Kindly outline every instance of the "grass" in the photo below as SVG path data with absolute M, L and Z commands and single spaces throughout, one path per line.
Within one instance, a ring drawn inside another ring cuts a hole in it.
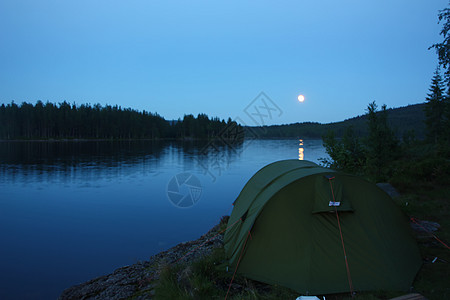
M 422 234 L 417 237 L 418 244 L 424 263 L 413 284 L 416 291 L 422 294 L 429 299 L 450 299 L 450 249 L 448 249 L 433 237 L 430 235 Z M 439 223 L 442 227 L 434 234 L 450 247 L 450 187 L 435 185 L 432 189 L 428 184 L 425 188 L 419 185 L 415 188 L 410 188 L 410 193 L 396 199 L 404 211 L 410 216 L 423 220 L 433 221 Z M 436 261 L 432 263 L 435 257 Z
M 186 265 L 167 266 L 161 274 L 158 284 L 155 289 L 155 299 L 184 299 L 188 300 L 195 299 L 225 299 L 232 276 L 231 272 L 222 271 L 217 267 L 225 260 L 225 255 L 223 247 L 214 250 L 212 254 L 190 264 Z M 236 276 L 233 282 L 233 287 L 239 286 L 238 289 L 231 289 L 227 299 L 233 300 L 236 299 L 295 299 L 299 294 L 283 287 L 266 285 L 240 276 Z
M 400 163 L 399 171 L 392 179 L 392 183 L 398 188 L 402 196 L 395 199 L 397 203 L 408 216 L 423 220 L 438 222 L 442 227 L 434 234 L 450 247 L 450 160 L 445 157 L 449 155 L 435 154 L 428 150 L 426 155 L 412 157 Z M 421 234 L 416 236 L 418 244 L 424 263 L 413 284 L 415 290 L 429 299 L 450 299 L 450 251 L 429 234 Z M 432 260 L 437 257 L 436 261 L 432 264 Z

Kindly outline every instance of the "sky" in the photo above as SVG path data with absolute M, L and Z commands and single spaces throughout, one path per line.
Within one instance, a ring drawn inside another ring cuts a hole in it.
M 287 0 L 277 1 L 216 0 L 162 1 L 140 0 L 121 1 L 101 0 L 39 0 L 0 0 L 0 103 L 15 103 L 43 101 L 118 105 L 157 113 L 168 120 L 181 118 L 185 115 L 203 113 L 225 119 L 230 117 L 246 125 L 269 125 L 311 121 L 325 123 L 338 121 L 364 114 L 369 102 L 395 107 L 424 102 L 437 64 L 436 52 L 427 48 L 441 39 L 437 15 L 439 10 L 448 6 L 448 0 L 334 0 L 312 1 Z M 299 94 L 306 96 L 302 104 L 296 99 Z

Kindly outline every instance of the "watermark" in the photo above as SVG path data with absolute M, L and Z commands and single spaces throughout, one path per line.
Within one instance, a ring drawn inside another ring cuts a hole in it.
M 277 104 L 263 92 L 261 92 L 244 110 L 245 114 L 251 119 L 256 126 L 265 126 L 266 124 L 265 120 L 273 120 L 274 117 L 280 117 L 283 113 L 281 109 L 276 105 Z
M 167 186 L 167 195 L 171 203 L 177 207 L 182 208 L 188 208 L 196 204 L 199 200 L 201 196 L 202 192 L 202 186 L 200 181 L 197 177 L 190 173 L 180 173 L 173 177 L 172 177 Z
M 223 147 L 219 148 L 214 144 L 210 144 L 208 147 L 203 149 L 199 154 L 197 158 L 197 164 L 201 167 L 203 171 L 203 175 L 207 175 L 211 178 L 212 182 L 216 181 L 217 177 L 221 176 L 222 174 L 228 167 L 231 162 L 231 159 L 227 152 Z M 234 152 L 232 155 L 236 155 L 236 147 L 230 149 Z
M 208 176 L 214 182 L 228 169 L 235 157 L 240 155 L 253 141 L 261 137 L 260 133 L 265 133 L 266 129 L 264 127 L 268 122 L 280 117 L 283 113 L 276 103 L 263 92 L 262 92 L 247 105 L 243 111 L 245 114 L 242 119 L 239 115 L 226 126 L 199 151 L 196 158 L 198 166 L 202 169 L 204 175 Z M 167 194 L 169 199 L 176 207 L 185 208 L 193 206 L 199 201 L 202 191 L 202 187 L 199 179 L 190 173 L 180 173 L 172 178 L 169 182 L 167 188 Z
M 258 138 L 258 135 L 255 130 L 251 129 L 250 127 L 244 128 L 246 125 L 241 118 L 237 117 L 221 131 L 215 139 L 210 140 L 206 146 L 201 149 L 196 157 L 198 165 L 200 166 L 203 171 L 203 175 L 210 177 L 213 183 L 225 171 L 226 171 L 236 156 L 239 156 L 250 144 L 252 140 Z
M 260 137 L 259 132 L 265 133 L 266 129 L 262 126 L 266 125 L 268 121 L 272 120 L 276 117 L 280 117 L 283 113 L 281 109 L 277 106 L 275 102 L 263 92 L 262 92 L 248 104 L 244 110 L 245 115 L 250 119 L 250 122 L 245 122 L 244 119 L 238 116 L 221 131 L 217 138 L 212 140 L 201 150 L 198 159 L 198 164 L 203 170 L 203 174 L 209 176 L 213 182 L 227 169 L 231 162 L 229 157 L 233 157 L 226 154 L 228 150 L 238 155 L 245 150 L 244 149 L 250 145 L 252 141 Z M 225 145 L 227 151 L 222 151 Z M 253 128 L 250 126 L 256 126 L 261 128 Z

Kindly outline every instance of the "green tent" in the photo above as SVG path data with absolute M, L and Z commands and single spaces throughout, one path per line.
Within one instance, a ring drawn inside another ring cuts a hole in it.
M 375 185 L 358 177 L 321 167 L 311 162 L 295 160 L 283 160 L 268 165 L 260 170 L 249 180 L 234 203 L 234 208 L 230 217 L 224 239 L 229 269 L 254 280 L 288 287 L 300 293 L 317 295 L 353 291 L 374 290 L 408 290 L 422 263 L 417 244 L 413 238 L 406 218 L 388 195 Z

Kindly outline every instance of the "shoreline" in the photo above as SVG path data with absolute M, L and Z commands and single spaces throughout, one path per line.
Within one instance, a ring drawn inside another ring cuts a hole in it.
M 166 250 L 153 255 L 147 260 L 119 268 L 110 273 L 64 289 L 57 300 L 94 299 L 98 300 L 105 299 L 117 300 L 130 298 L 135 299 L 151 299 L 154 295 L 154 289 L 159 278 L 160 273 L 166 267 L 178 263 L 190 263 L 211 254 L 214 249 L 222 247 L 224 232 L 220 233 L 221 224 L 217 224 L 206 233 L 197 239 L 192 241 L 183 242 Z
M 63 139 L 18 139 L 10 140 L 0 139 L 0 142 L 92 142 L 96 141 L 95 142 L 99 141 L 104 142 L 109 142 L 130 141 L 172 141 L 183 140 L 183 139 L 170 138 L 166 138 L 144 139 L 97 139 L 79 138 L 73 139 L 69 138 L 65 138 Z
M 15 142 L 114 142 L 149 141 L 157 142 L 164 141 L 179 141 L 183 142 L 200 141 L 212 141 L 217 139 L 219 137 L 215 136 L 210 138 L 192 138 L 188 137 L 184 138 L 141 138 L 119 139 L 100 139 L 78 138 L 48 139 L 0 139 L 0 143 Z M 220 138 L 221 140 L 228 141 L 234 141 L 239 142 L 235 139 L 231 138 Z M 259 138 L 262 139 L 290 139 L 288 138 Z M 246 139 L 244 138 L 241 140 L 243 141 Z

